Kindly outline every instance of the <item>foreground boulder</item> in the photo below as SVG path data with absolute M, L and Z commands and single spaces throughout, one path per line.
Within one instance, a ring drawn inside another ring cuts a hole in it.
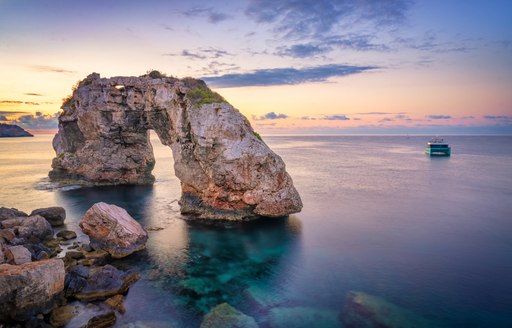
M 134 252 L 145 248 L 145 244 L 148 238 L 148 234 L 137 221 L 134 220 L 124 209 L 117 206 L 101 202 L 93 205 L 83 216 L 79 224 L 82 229 L 90 238 L 90 244 L 94 249 L 107 251 L 114 258 L 122 258 Z
M 30 215 L 31 216 L 35 215 L 39 215 L 43 217 L 50 223 L 52 227 L 62 226 L 66 217 L 66 213 L 64 208 L 60 207 L 49 207 L 47 208 L 42 208 L 34 210 Z
M 437 326 L 431 322 L 421 317 L 410 311 L 388 302 L 382 298 L 361 292 L 352 291 L 347 294 L 344 306 L 341 315 L 341 320 L 346 328 L 433 328 Z
M 50 259 L 37 262 L 30 262 L 19 265 L 0 264 L 0 322 L 12 320 L 25 320 L 34 315 L 40 313 L 48 313 L 52 308 L 54 304 L 54 297 L 64 289 L 64 284 L 65 274 L 63 261 L 59 259 Z
M 182 213 L 195 215 L 202 218 L 241 220 L 257 216 L 279 217 L 298 212 L 302 209 L 302 203 L 282 160 L 261 139 L 244 116 L 219 95 L 211 91 L 203 81 L 187 78 L 181 80 L 152 73 L 146 76 L 102 78 L 95 72 L 79 83 L 77 88 L 61 107 L 63 111 L 59 116 L 59 130 L 52 143 L 56 152 L 49 175 L 52 180 L 71 180 L 88 184 L 149 184 L 155 181 L 151 173 L 155 162 L 149 138 L 149 130 L 154 130 L 164 145 L 169 145 L 173 152 L 175 174 L 181 180 L 182 192 L 180 203 Z
M 205 315 L 201 324 L 200 328 L 256 328 L 259 326 L 256 322 L 253 317 L 248 316 L 237 310 L 228 304 L 224 303 L 213 308 L 210 312 Z

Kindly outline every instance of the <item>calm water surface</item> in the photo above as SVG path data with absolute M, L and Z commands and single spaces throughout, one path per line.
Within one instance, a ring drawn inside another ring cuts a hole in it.
M 377 295 L 446 327 L 512 327 L 512 137 L 453 136 L 448 138 L 452 148 L 451 158 L 428 158 L 422 152 L 428 137 L 386 136 L 317 136 L 267 137 L 263 138 L 284 160 L 304 203 L 304 211 L 285 219 L 267 219 L 240 225 L 215 226 L 185 220 L 180 216 L 177 201 L 180 195 L 179 181 L 173 175 L 171 151 L 152 138 L 157 164 L 154 171 L 156 183 L 149 187 L 136 186 L 93 188 L 57 188 L 46 179 L 53 155 L 50 136 L 0 139 L 0 206 L 14 207 L 29 212 L 34 208 L 58 205 L 65 207 L 68 215 L 67 227 L 76 230 L 81 216 L 95 202 L 102 201 L 123 207 L 144 226 L 164 229 L 150 232 L 147 249 L 115 263 L 119 268 L 134 268 L 142 273 L 142 279 L 131 288 L 125 302 L 127 313 L 118 318 L 118 326 L 139 321 L 149 322 L 153 326 L 197 327 L 203 314 L 219 303 L 228 302 L 265 325 L 270 308 L 300 307 L 302 313 L 319 313 L 323 319 L 315 322 L 328 328 L 341 325 L 336 321 L 348 291 L 355 290 Z

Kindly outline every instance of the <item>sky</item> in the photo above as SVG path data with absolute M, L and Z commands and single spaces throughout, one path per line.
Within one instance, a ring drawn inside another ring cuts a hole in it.
M 0 123 L 14 123 L 33 130 L 55 129 L 62 99 L 71 93 L 72 86 L 92 72 L 100 73 L 102 77 L 121 76 L 139 76 L 154 69 L 171 76 L 200 78 L 249 118 L 257 132 L 268 134 L 512 134 L 512 0 L 249 0 L 193 1 L 87 0 L 0 0 Z

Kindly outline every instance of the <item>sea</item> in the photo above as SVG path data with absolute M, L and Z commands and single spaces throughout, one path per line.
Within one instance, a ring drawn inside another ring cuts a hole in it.
M 431 327 L 512 327 L 512 136 L 444 136 L 452 148 L 452 157 L 429 157 L 423 153 L 430 136 L 262 136 L 264 140 L 284 161 L 304 204 L 302 212 L 283 218 L 262 218 L 252 222 L 217 224 L 182 217 L 179 212 L 180 182 L 174 175 L 172 153 L 154 134 L 151 139 L 156 159 L 155 182 L 152 186 L 83 187 L 77 185 L 59 186 L 49 181 L 47 176 L 54 153 L 49 135 L 37 135 L 33 138 L 0 138 L 0 206 L 13 207 L 28 212 L 40 207 L 61 206 L 67 210 L 66 228 L 79 231 L 78 223 L 85 211 L 98 201 L 122 206 L 150 232 L 146 249 L 113 263 L 117 268 L 141 272 L 141 279 L 131 287 L 125 299 L 126 314 L 118 316 L 116 327 L 199 327 L 204 316 L 212 307 L 225 302 L 253 318 L 263 327 L 343 327 L 341 319 L 348 292 L 355 291 L 376 296 L 426 320 Z M 85 242 L 88 238 L 79 232 L 79 240 Z

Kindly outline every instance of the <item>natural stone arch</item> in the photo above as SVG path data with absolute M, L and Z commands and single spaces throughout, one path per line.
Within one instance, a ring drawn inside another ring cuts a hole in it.
M 203 218 L 228 219 L 244 219 L 256 216 L 282 216 L 301 211 L 302 203 L 281 158 L 270 149 L 253 130 L 248 120 L 220 96 L 209 89 L 203 81 L 190 78 L 180 80 L 172 77 L 153 78 L 149 76 L 101 78 L 94 72 L 78 84 L 71 97 L 64 102 L 59 119 L 59 130 L 54 139 L 53 144 L 56 153 L 49 176 L 53 180 L 69 180 L 93 185 L 122 184 L 150 184 L 155 180 L 151 173 L 155 163 L 148 131 L 153 128 L 163 144 L 171 147 L 173 153 L 175 174 L 181 180 L 182 194 L 180 201 L 181 213 L 193 214 Z

